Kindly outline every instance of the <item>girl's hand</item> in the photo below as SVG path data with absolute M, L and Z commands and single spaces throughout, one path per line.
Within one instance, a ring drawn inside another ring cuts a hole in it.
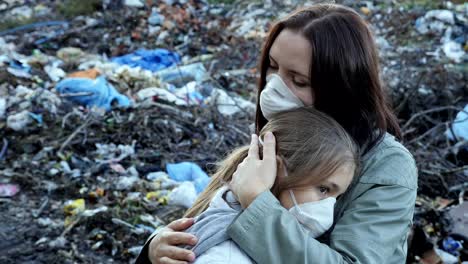
M 149 260 L 154 264 L 187 264 L 195 260 L 195 256 L 193 252 L 189 250 L 178 247 L 177 245 L 185 244 L 194 246 L 197 242 L 197 238 L 191 234 L 179 231 L 184 230 L 193 225 L 193 218 L 183 218 L 174 221 L 169 224 L 158 233 L 150 242 L 148 254 Z
M 267 132 L 264 139 L 263 150 L 263 158 L 261 161 L 259 157 L 258 136 L 253 133 L 248 155 L 243 162 L 239 164 L 237 169 L 233 175 L 230 184 L 230 188 L 237 197 L 243 208 L 247 208 L 256 197 L 263 192 L 271 189 L 276 179 L 277 167 L 277 162 L 275 150 L 275 140 L 274 136 L 271 132 Z

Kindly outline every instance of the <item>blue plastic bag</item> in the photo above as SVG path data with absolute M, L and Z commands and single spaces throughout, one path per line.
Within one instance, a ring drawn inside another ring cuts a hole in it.
M 112 61 L 120 64 L 127 65 L 131 67 L 140 67 L 144 69 L 149 70 L 153 72 L 161 70 L 175 65 L 180 62 L 180 56 L 176 53 L 169 51 L 165 49 L 160 49 L 150 50 L 140 49 L 133 53 L 118 57 L 113 58 Z
M 183 162 L 179 163 L 170 163 L 166 165 L 166 169 L 169 176 L 172 179 L 179 182 L 190 181 L 194 183 L 197 194 L 201 193 L 206 187 L 210 181 L 210 177 L 196 164 L 191 162 Z
M 463 111 L 460 111 L 456 116 L 451 128 L 446 130 L 445 135 L 451 140 L 457 140 L 455 139 L 462 140 L 468 140 L 468 104 L 464 107 Z
M 116 90 L 111 84 L 107 82 L 104 76 L 100 76 L 94 80 L 86 78 L 67 78 L 59 82 L 56 86 L 56 90 L 63 95 L 72 95 L 66 98 L 72 101 L 88 107 L 95 106 L 103 108 L 107 111 L 111 110 L 112 103 L 117 102 L 118 107 L 127 107 L 131 105 L 130 99 L 116 91 Z M 80 93 L 86 93 L 83 95 L 79 95 L 73 96 L 73 94 L 77 94 Z

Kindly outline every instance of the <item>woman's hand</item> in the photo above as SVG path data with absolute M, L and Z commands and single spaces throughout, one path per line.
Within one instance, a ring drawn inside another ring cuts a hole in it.
M 184 230 L 193 225 L 194 221 L 193 218 L 184 218 L 173 221 L 169 224 L 158 233 L 150 242 L 148 255 L 152 264 L 187 264 L 195 260 L 195 256 L 193 252 L 189 250 L 178 247 L 177 245 L 181 245 L 185 244 L 194 246 L 197 242 L 197 238 L 191 234 L 179 231 Z
M 234 174 L 230 183 L 230 188 L 237 197 L 243 208 L 247 208 L 256 197 L 263 192 L 271 189 L 276 179 L 277 166 L 277 162 L 275 150 L 275 140 L 274 136 L 271 132 L 267 132 L 264 138 L 263 149 L 263 158 L 261 161 L 259 157 L 258 136 L 253 133 L 248 155 L 243 162 L 239 164 L 237 169 Z

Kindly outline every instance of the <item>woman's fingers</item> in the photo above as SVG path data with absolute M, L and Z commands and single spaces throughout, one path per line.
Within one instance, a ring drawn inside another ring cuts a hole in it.
M 170 245 L 181 245 L 181 244 L 194 246 L 197 242 L 197 238 L 193 235 L 189 233 L 181 232 L 169 232 L 162 234 L 161 239 L 161 240 Z
M 259 152 L 258 141 L 258 137 L 256 134 L 252 134 L 251 137 L 251 141 L 248 153 L 248 157 L 253 158 L 258 160 L 259 158 Z
M 189 262 L 185 261 L 174 260 L 167 257 L 163 257 L 159 260 L 158 264 L 189 264 L 187 263 Z
M 275 165 L 276 163 L 276 151 L 275 146 L 276 144 L 274 135 L 270 132 L 267 132 L 265 136 L 263 150 L 263 158 L 264 162 L 266 160 L 269 162 L 273 162 Z
M 191 262 L 195 260 L 195 255 L 192 251 L 178 247 L 174 246 L 165 246 L 165 247 L 161 249 L 161 252 L 164 257 L 160 258 L 162 259 L 165 257 L 169 259 L 181 261 L 186 261 Z
M 167 225 L 167 228 L 169 228 L 175 231 L 181 231 L 186 229 L 193 225 L 194 221 L 194 219 L 192 218 L 183 218 L 176 220 Z

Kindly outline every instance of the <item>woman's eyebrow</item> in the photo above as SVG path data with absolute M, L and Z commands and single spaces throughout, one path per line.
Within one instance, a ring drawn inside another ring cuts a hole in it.
M 290 73 L 294 75 L 298 75 L 307 79 L 309 79 L 308 75 L 307 74 L 303 74 L 295 70 L 289 70 Z M 269 55 L 269 57 L 270 61 L 271 61 L 275 64 L 277 65 L 278 64 L 274 58 L 273 59 L 272 55 Z
M 308 79 L 309 79 L 308 76 L 294 70 L 289 70 L 289 72 L 296 75 L 300 75 L 300 76 L 305 78 Z

